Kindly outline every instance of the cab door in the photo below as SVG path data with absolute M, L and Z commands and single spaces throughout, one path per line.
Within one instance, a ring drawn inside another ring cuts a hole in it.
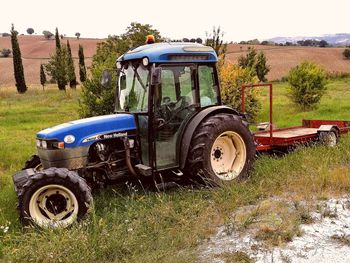
M 187 121 L 197 110 L 200 105 L 198 101 L 199 100 L 198 89 L 196 89 L 196 68 L 194 66 L 188 65 L 165 65 L 161 66 L 161 79 L 160 84 L 155 87 L 154 98 L 154 130 L 155 152 L 155 159 L 156 169 L 159 170 L 178 167 L 177 149 L 178 139 L 180 133 Z

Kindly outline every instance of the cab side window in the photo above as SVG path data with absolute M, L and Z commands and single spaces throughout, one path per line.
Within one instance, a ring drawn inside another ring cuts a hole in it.
M 212 66 L 204 65 L 199 65 L 198 68 L 199 85 L 200 93 L 200 99 L 201 107 L 204 107 L 218 104 L 218 87 L 216 81 L 215 83 L 214 69 Z

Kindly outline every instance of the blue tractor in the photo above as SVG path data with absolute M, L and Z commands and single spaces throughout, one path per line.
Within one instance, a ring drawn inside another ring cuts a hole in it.
M 18 199 L 18 206 L 21 219 L 25 223 L 33 223 L 42 227 L 66 227 L 85 216 L 92 202 L 91 187 L 121 182 L 134 178 L 139 181 L 172 180 L 179 178 L 188 178 L 216 186 L 220 186 L 244 178 L 252 166 L 256 149 L 245 115 L 221 103 L 220 86 L 216 65 L 218 56 L 211 47 L 193 43 L 154 43 L 135 48 L 122 55 L 116 62 L 116 85 L 114 114 L 83 119 L 69 122 L 38 132 L 36 136 L 37 153 L 27 161 L 23 170 L 15 174 L 13 179 Z M 104 71 L 101 82 L 103 86 L 111 81 L 111 73 Z

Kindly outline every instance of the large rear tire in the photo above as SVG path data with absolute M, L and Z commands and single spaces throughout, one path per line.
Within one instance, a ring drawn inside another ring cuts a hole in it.
M 29 177 L 27 182 L 23 186 L 21 190 L 18 194 L 20 218 L 24 224 L 34 224 L 44 228 L 64 228 L 69 226 L 83 218 L 87 214 L 88 209 L 92 202 L 91 190 L 84 179 L 78 176 L 76 172 L 63 168 L 50 168 L 46 170 L 40 171 Z
M 229 114 L 217 114 L 206 119 L 199 125 L 195 132 L 191 142 L 189 154 L 189 159 L 187 163 L 187 170 L 193 178 L 201 179 L 205 184 L 213 186 L 220 186 L 247 177 L 254 161 L 256 149 L 253 138 L 249 130 L 243 123 L 241 119 L 237 116 Z

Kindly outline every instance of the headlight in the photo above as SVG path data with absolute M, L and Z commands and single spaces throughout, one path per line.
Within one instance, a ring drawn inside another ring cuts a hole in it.
M 42 142 L 41 140 L 41 147 L 45 149 L 47 149 L 47 142 L 43 140 Z
M 39 147 L 41 146 L 41 144 L 40 140 L 36 139 L 36 146 Z

